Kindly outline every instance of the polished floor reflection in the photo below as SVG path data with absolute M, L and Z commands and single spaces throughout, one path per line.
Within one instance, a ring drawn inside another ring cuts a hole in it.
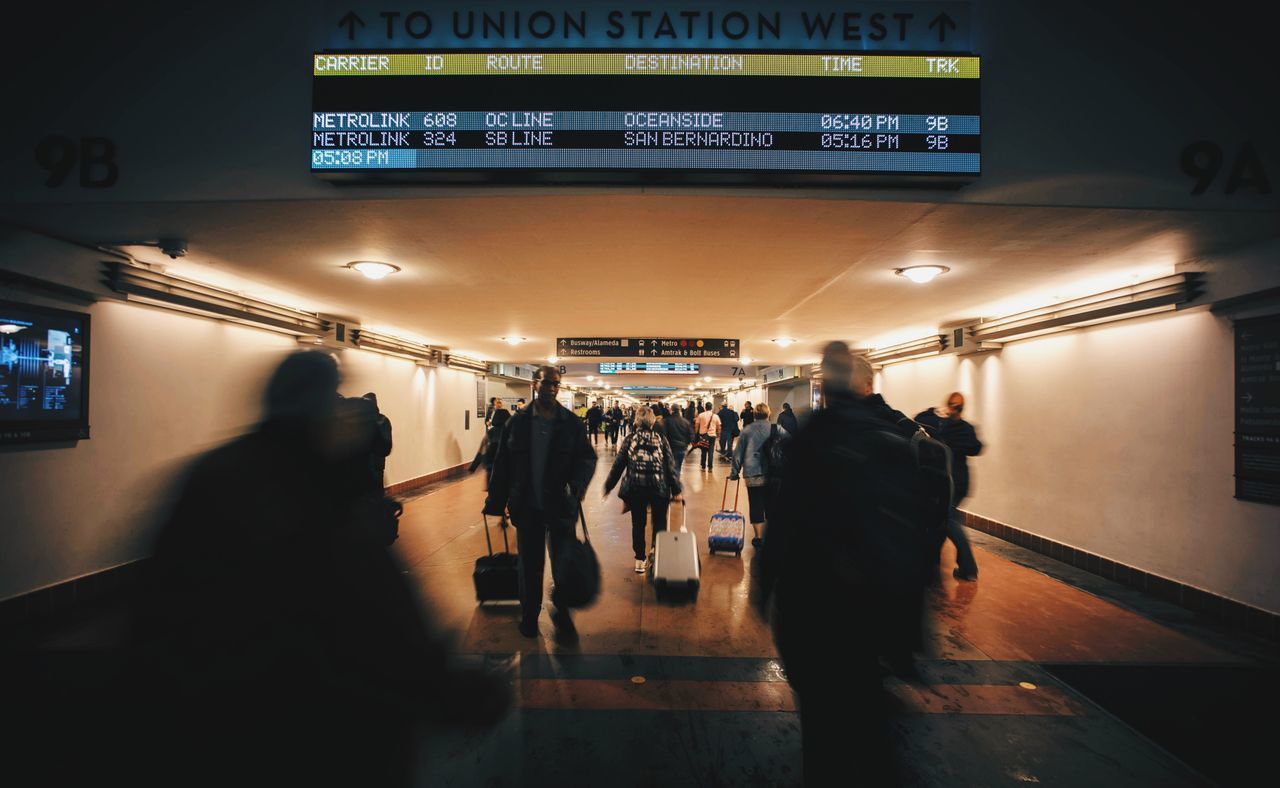
M 587 522 L 605 574 L 601 601 L 576 617 L 581 641 L 569 650 L 555 644 L 547 616 L 536 641 L 518 635 L 516 605 L 476 605 L 470 576 L 475 558 L 486 550 L 480 512 L 484 480 L 473 476 L 408 502 L 397 549 L 466 657 L 510 672 L 520 706 L 497 730 L 483 736 L 443 734 L 431 736 L 423 751 L 423 780 L 479 784 L 664 784 L 687 785 L 799 784 L 799 738 L 794 696 L 787 685 L 767 627 L 748 605 L 751 546 L 739 557 L 705 554 L 706 523 L 719 506 L 729 468 L 719 464 L 709 473 L 686 463 L 687 526 L 703 547 L 703 586 L 696 602 L 658 602 L 646 578 L 632 571 L 630 520 L 616 497 L 601 499 L 601 484 L 614 455 L 602 446 L 599 470 L 585 501 Z M 972 534 L 982 575 L 977 583 L 956 582 L 948 572 L 930 598 L 930 634 L 921 665 L 923 685 L 886 680 L 895 713 L 894 728 L 914 785 L 1200 785 L 1214 782 L 1188 764 L 1189 754 L 1170 752 L 1106 710 L 1104 701 L 1084 694 L 1042 666 L 1080 665 L 1274 666 L 1263 647 L 1161 622 L 1095 577 L 1073 585 L 1070 568 L 981 534 Z M 833 649 L 856 634 L 841 617 L 844 600 L 830 599 Z

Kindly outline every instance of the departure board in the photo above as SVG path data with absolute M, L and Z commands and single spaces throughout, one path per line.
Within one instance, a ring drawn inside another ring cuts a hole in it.
M 738 173 L 771 176 L 977 176 L 980 172 L 980 58 L 973 56 L 788 53 L 658 52 L 615 53 L 486 51 L 478 53 L 322 53 L 313 55 L 312 173 L 323 175 L 416 175 L 427 180 L 579 173 L 686 174 Z
M 666 362 L 601 362 L 598 366 L 599 373 L 603 375 L 616 374 L 682 374 L 695 375 L 700 373 L 701 365 L 694 363 Z

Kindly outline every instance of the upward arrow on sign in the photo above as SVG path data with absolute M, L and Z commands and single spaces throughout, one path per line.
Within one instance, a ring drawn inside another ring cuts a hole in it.
M 928 25 L 928 29 L 933 29 L 936 25 L 938 29 L 939 42 L 944 42 L 946 37 L 946 32 L 948 25 L 953 30 L 957 29 L 957 24 L 944 12 L 935 17 Z
M 338 27 L 346 26 L 349 40 L 354 40 L 357 23 L 362 29 L 366 24 L 354 11 L 350 11 L 338 21 Z

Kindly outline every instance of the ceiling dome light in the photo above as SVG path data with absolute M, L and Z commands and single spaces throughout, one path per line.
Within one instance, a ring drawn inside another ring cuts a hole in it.
M 894 269 L 894 273 L 909 279 L 914 282 L 921 284 L 930 282 L 938 276 L 949 271 L 950 267 L 939 265 L 922 265 L 920 266 L 913 266 L 904 268 Z
M 789 347 L 790 345 L 794 344 L 795 340 L 791 338 L 774 338 L 772 342 L 783 348 Z
M 527 339 L 524 337 L 508 336 L 500 338 L 503 341 L 512 346 L 516 346 Z
M 401 270 L 398 266 L 384 262 L 374 261 L 354 261 L 347 264 L 347 267 L 357 271 L 367 278 L 373 280 L 380 280 L 391 274 Z

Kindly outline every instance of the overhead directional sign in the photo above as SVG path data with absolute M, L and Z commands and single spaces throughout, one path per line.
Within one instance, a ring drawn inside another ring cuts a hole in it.
M 732 48 L 742 50 L 802 49 L 832 51 L 969 51 L 973 29 L 969 3 L 944 0 L 914 0 L 910 2 L 850 2 L 846 0 L 811 0 L 801 3 L 761 0 L 725 2 L 670 3 L 651 0 L 621 0 L 604 5 L 588 0 L 537 3 L 534 7 L 511 0 L 424 0 L 405 7 L 366 0 L 329 0 L 322 22 L 322 46 L 330 48 L 461 49 L 519 48 L 532 49 L 631 50 L 657 48 Z
M 735 359 L 739 357 L 740 343 L 737 339 L 669 338 L 557 338 L 556 355 L 562 358 L 635 358 L 680 359 L 704 358 Z

